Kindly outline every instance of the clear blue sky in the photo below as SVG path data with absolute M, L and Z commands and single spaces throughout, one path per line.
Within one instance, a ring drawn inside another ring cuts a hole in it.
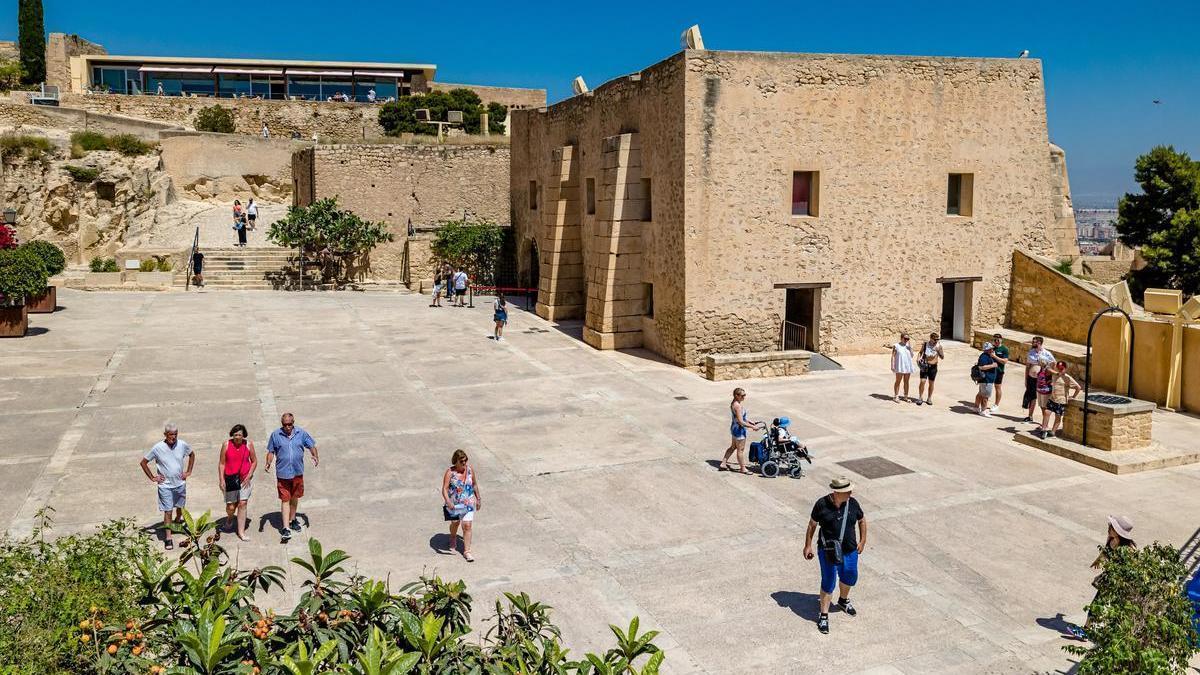
M 606 3 L 554 2 L 333 2 L 312 0 L 168 2 L 120 0 L 45 0 L 47 31 L 74 32 L 104 45 L 111 53 L 433 62 L 439 66 L 438 80 L 547 88 L 552 102 L 569 94 L 571 78 L 581 74 L 592 86 L 650 64 L 677 51 L 680 31 L 699 22 L 708 48 L 719 49 L 966 56 L 1011 56 L 1026 48 L 1044 63 L 1051 140 L 1065 148 L 1077 203 L 1130 190 L 1133 159 L 1156 143 L 1169 143 L 1200 157 L 1200 2 L 1108 2 L 922 2 L 910 0 L 801 3 L 697 0 L 689 3 L 614 0 Z M 0 39 L 16 39 L 16 1 L 9 0 L 6 20 L 0 22 Z

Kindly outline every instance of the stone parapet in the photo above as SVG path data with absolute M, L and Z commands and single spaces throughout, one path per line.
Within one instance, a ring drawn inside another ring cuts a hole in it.
M 714 381 L 802 375 L 808 372 L 813 352 L 802 350 L 784 350 L 786 351 L 757 352 L 734 354 L 707 354 L 704 360 L 704 377 Z

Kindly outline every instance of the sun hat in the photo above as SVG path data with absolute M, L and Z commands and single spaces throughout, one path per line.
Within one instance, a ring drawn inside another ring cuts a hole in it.
M 994 345 L 990 342 L 985 342 L 982 346 L 982 351 L 989 351 L 994 349 Z
M 778 418 L 778 426 L 783 427 L 788 427 L 790 424 L 790 419 L 787 417 Z
M 831 480 L 829 487 L 835 492 L 849 492 L 853 490 L 853 485 L 849 479 L 843 476 L 839 476 Z
M 1126 539 L 1132 539 L 1133 522 L 1125 516 L 1117 515 L 1109 515 L 1107 521 L 1118 535 Z

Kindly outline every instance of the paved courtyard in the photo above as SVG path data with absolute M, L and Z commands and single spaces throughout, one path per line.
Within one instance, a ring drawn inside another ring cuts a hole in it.
M 33 317 L 34 336 L 0 342 L 0 528 L 27 532 L 39 507 L 53 505 L 60 533 L 86 530 L 111 517 L 130 516 L 148 526 L 156 521 L 153 490 L 136 464 L 170 419 L 199 454 L 188 497 L 192 510 L 223 512 L 216 480 L 216 449 L 233 423 L 244 422 L 261 452 L 282 411 L 291 411 L 320 444 L 322 464 L 306 474 L 307 531 L 285 546 L 271 528 L 278 508 L 271 479 L 260 473 L 250 505 L 252 541 L 225 540 L 241 565 L 279 564 L 303 552 L 308 536 L 352 553 L 358 572 L 404 583 L 425 572 L 466 580 L 475 599 L 476 625 L 481 627 L 497 594 L 521 589 L 550 604 L 575 654 L 609 644 L 608 625 L 640 615 L 644 627 L 658 628 L 669 673 L 826 672 L 916 673 L 1055 672 L 1071 667 L 1059 630 L 1061 616 L 1080 621 L 1107 513 L 1122 512 L 1136 521 L 1135 539 L 1185 544 L 1195 535 L 1200 504 L 1200 465 L 1116 477 L 1012 442 L 1021 385 L 1010 383 L 1003 414 L 990 419 L 963 413 L 974 388 L 966 375 L 974 351 L 952 346 L 942 371 L 935 408 L 892 403 L 886 354 L 844 358 L 845 370 L 745 383 L 712 383 L 642 353 L 596 352 L 575 339 L 579 326 L 554 326 L 523 312 L 513 312 L 505 342 L 491 342 L 490 302 L 473 309 L 429 309 L 427 297 L 399 294 L 227 292 L 149 294 L 60 292 L 61 312 Z M 833 613 L 828 637 L 815 630 L 818 565 L 800 555 L 809 511 L 831 478 L 842 473 L 854 479 L 871 528 L 855 598 L 859 616 Z M 817 458 L 804 479 L 749 477 L 716 471 L 714 462 L 728 443 L 729 392 L 745 385 L 752 418 L 788 415 Z M 471 453 L 483 494 L 473 564 L 434 551 L 444 529 L 437 490 L 451 452 L 459 446 Z M 872 479 L 848 471 L 837 462 L 880 456 L 912 472 Z

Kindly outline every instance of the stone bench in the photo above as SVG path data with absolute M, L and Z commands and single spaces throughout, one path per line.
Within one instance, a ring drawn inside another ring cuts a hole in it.
M 981 349 L 984 342 L 990 342 L 994 333 L 1000 333 L 1004 339 L 1004 344 L 1010 349 L 1009 359 L 1025 365 L 1027 354 L 1031 346 L 1032 334 L 1006 328 L 992 328 L 985 330 L 975 330 L 973 334 L 972 346 L 977 349 Z M 1082 384 L 1086 362 L 1086 346 L 1050 338 L 1044 338 L 1044 347 L 1050 350 L 1058 360 L 1065 361 L 1068 365 L 1068 372 Z M 920 341 L 913 344 L 914 350 L 920 349 Z M 1023 368 L 1017 367 L 1017 375 L 1022 376 Z M 1010 366 L 1006 370 L 1011 372 L 1014 368 Z
M 706 378 L 713 381 L 801 375 L 807 373 L 813 353 L 806 350 L 777 351 L 725 354 L 709 354 L 705 357 L 704 374 Z

